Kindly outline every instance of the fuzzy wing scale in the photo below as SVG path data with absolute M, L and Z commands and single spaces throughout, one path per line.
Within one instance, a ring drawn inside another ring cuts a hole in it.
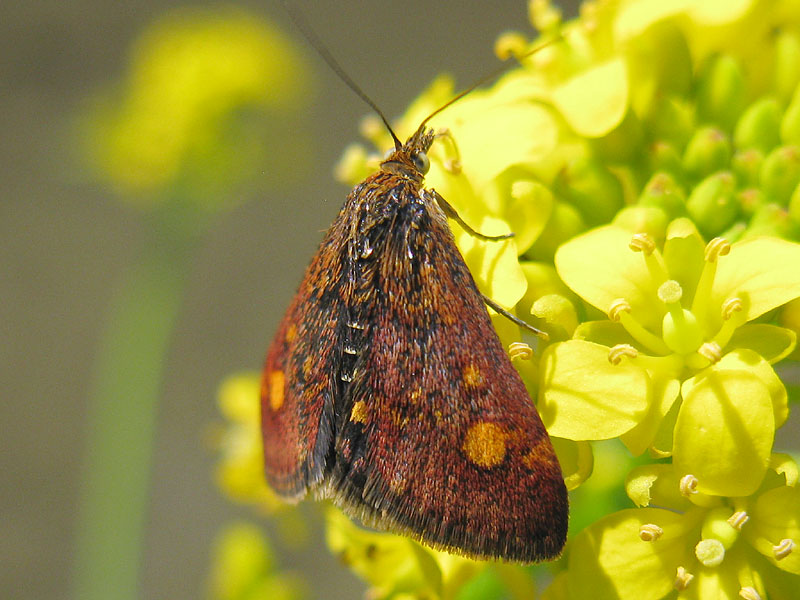
M 268 482 L 275 491 L 288 499 L 299 499 L 322 479 L 327 455 L 333 440 L 333 418 L 338 369 L 341 360 L 339 338 L 345 312 L 342 285 L 340 217 L 332 226 L 314 257 L 269 349 L 262 377 L 261 407 L 265 470 Z
M 368 524 L 406 533 L 432 546 L 480 558 L 498 558 L 526 562 L 556 556 L 564 545 L 567 525 L 567 496 L 560 468 L 545 429 L 516 370 L 510 362 L 445 221 L 429 208 L 416 204 L 400 210 L 385 241 L 375 284 L 376 294 L 371 312 L 369 341 L 362 366 L 341 409 L 346 412 L 336 436 L 336 461 L 330 492 L 339 505 Z

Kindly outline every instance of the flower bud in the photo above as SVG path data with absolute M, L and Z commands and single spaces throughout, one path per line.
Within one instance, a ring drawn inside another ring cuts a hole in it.
M 710 61 L 700 78 L 700 85 L 697 98 L 698 106 L 701 115 L 708 120 L 719 125 L 727 130 L 731 130 L 744 106 L 745 100 L 744 78 L 741 68 L 735 59 L 727 55 L 719 55 Z
M 610 221 L 623 204 L 623 192 L 619 182 L 604 166 L 590 159 L 585 158 L 574 161 L 565 168 L 556 184 L 559 195 L 576 207 L 586 222 L 592 226 Z
M 667 214 L 670 220 L 686 214 L 686 196 L 683 188 L 670 173 L 661 171 L 655 173 L 645 185 L 639 197 L 638 204 L 642 206 L 650 206 L 660 208 Z
M 795 188 L 790 198 L 788 205 L 788 214 L 791 221 L 796 225 L 800 225 L 800 183 Z
M 766 154 L 775 146 L 780 143 L 780 126 L 782 115 L 777 101 L 773 98 L 763 98 L 756 101 L 747 108 L 737 123 L 734 132 L 734 142 L 738 149 L 757 148 Z
M 552 260 L 556 250 L 564 241 L 575 236 L 586 229 L 586 225 L 577 209 L 569 203 L 555 200 L 551 216 L 541 234 L 526 255 L 530 258 L 541 260 Z
M 800 37 L 792 30 L 783 30 L 777 36 L 775 43 L 773 82 L 772 88 L 782 100 L 787 101 L 791 98 L 800 80 Z
M 660 100 L 652 112 L 652 120 L 649 124 L 648 130 L 655 138 L 671 143 L 682 148 L 686 144 L 696 128 L 696 120 L 694 107 L 685 100 L 679 97 L 672 97 L 668 96 Z
M 755 188 L 745 188 L 736 193 L 736 199 L 739 205 L 742 216 L 751 217 L 767 200 L 762 190 Z
M 727 167 L 732 153 L 730 141 L 723 131 L 715 127 L 702 127 L 690 139 L 683 156 L 683 167 L 688 174 L 699 179 L 703 177 Z
M 764 159 L 764 154 L 759 150 L 755 148 L 747 148 L 749 149 L 740 150 L 735 153 L 731 161 L 731 167 L 741 186 L 759 186 L 759 172 Z
M 731 224 L 739 213 L 739 208 L 734 195 L 734 178 L 730 172 L 720 172 L 708 177 L 698 184 L 691 193 L 687 201 L 687 211 L 703 233 L 710 236 L 716 235 Z
M 650 172 L 656 172 L 663 171 L 677 176 L 683 174 L 682 158 L 676 146 L 668 141 L 660 140 L 655 142 L 651 145 L 649 154 Z
M 767 196 L 772 200 L 783 206 L 787 205 L 792 194 L 800 179 L 800 148 L 796 146 L 782 146 L 775 149 L 766 156 L 760 170 L 760 176 L 761 186 Z
M 780 135 L 783 143 L 790 144 L 800 144 L 800 86 L 792 98 L 791 101 L 786 109 L 780 124 Z
M 800 227 L 800 223 L 794 222 L 790 219 L 788 211 L 775 203 L 766 203 L 759 208 L 750 220 L 746 233 L 746 237 L 751 237 L 765 235 L 792 239 L 797 237 Z

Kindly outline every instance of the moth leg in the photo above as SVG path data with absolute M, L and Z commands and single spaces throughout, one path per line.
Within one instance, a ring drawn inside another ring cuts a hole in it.
M 527 329 L 535 334 L 545 341 L 549 338 L 547 333 L 538 329 L 512 314 L 503 308 L 486 295 L 481 293 L 484 303 L 500 314 L 507 318 L 519 326 Z
M 451 205 L 437 192 L 432 189 L 430 190 L 438 204 L 445 214 L 445 215 L 454 220 L 468 233 L 473 236 L 486 241 L 501 241 L 515 236 L 514 232 L 497 236 L 487 236 L 476 231 L 466 224 Z
M 454 174 L 458 174 L 461 173 L 461 167 L 460 154 L 454 136 L 448 128 L 440 128 L 434 135 L 434 139 L 445 139 L 449 141 L 455 156 L 454 158 L 448 158 L 444 160 L 444 165 L 445 169 Z

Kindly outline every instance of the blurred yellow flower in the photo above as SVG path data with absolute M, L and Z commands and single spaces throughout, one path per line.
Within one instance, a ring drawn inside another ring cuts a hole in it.
M 271 178 L 285 179 L 282 169 L 288 169 L 304 151 L 302 130 L 291 116 L 306 105 L 310 90 L 309 73 L 293 41 L 265 19 L 235 7 L 178 9 L 157 20 L 141 35 L 132 49 L 127 73 L 115 92 L 102 95 L 87 119 L 85 130 L 87 150 L 97 172 L 122 194 L 145 206 L 176 195 L 209 210 L 235 202 L 231 197 L 236 186 L 268 170 Z

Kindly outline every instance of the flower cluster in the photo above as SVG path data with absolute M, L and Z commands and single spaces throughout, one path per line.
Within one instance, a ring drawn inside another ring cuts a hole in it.
M 307 132 L 298 123 L 297 114 L 307 100 L 310 86 L 308 71 L 292 41 L 274 25 L 246 11 L 229 7 L 216 9 L 186 8 L 169 12 L 154 23 L 139 37 L 130 55 L 130 64 L 126 77 L 113 88 L 97 96 L 84 120 L 85 147 L 98 176 L 129 201 L 146 208 L 177 198 L 202 210 L 213 210 L 232 204 L 235 189 L 258 178 L 281 181 L 294 163 L 305 158 Z M 265 165 L 276 170 L 269 178 L 263 178 Z

